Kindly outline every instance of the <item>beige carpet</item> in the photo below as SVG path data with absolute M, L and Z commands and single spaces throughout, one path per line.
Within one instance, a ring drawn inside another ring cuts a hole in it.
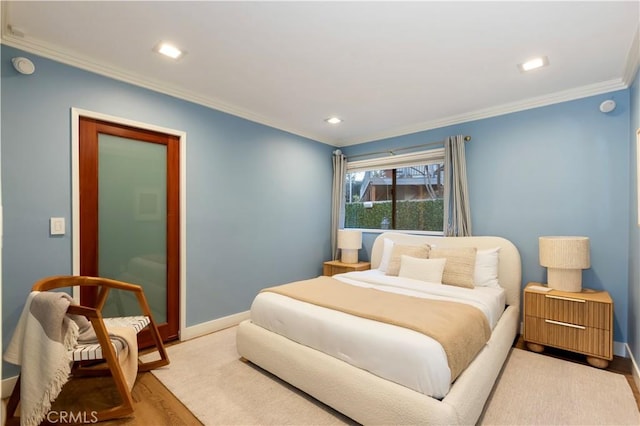
M 166 348 L 170 359 L 170 366 L 151 371 L 200 421 L 206 425 L 340 425 L 354 422 L 252 364 L 240 361 L 235 342 L 236 327 L 227 329 Z
M 352 421 L 255 366 L 240 361 L 235 346 L 235 327 L 168 347 L 171 365 L 154 371 L 154 375 L 206 425 L 315 425 L 348 424 Z M 630 388 L 624 376 L 524 351 L 514 348 L 480 422 L 485 425 L 640 425 L 640 417 Z
M 513 349 L 491 395 L 480 423 L 489 425 L 640 425 L 640 413 L 626 378 L 622 375 L 518 349 Z

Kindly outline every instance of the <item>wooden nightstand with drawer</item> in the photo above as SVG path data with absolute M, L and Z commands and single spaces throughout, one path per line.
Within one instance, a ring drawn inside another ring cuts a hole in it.
M 361 271 L 370 269 L 370 262 L 361 261 L 357 263 L 349 264 L 351 263 L 344 263 L 337 260 L 323 262 L 323 276 L 331 276 L 336 274 L 349 272 L 356 271 Z
M 566 292 L 555 290 L 545 291 L 546 287 L 540 283 L 529 283 L 524 289 L 524 339 L 529 349 L 535 352 L 542 352 L 545 346 L 553 347 L 587 355 L 587 362 L 593 366 L 605 369 L 613 358 L 613 302 L 608 292 L 585 289 L 580 292 Z

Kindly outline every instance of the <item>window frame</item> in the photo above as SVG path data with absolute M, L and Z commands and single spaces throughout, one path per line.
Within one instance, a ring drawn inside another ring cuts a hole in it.
M 390 152 L 391 156 L 387 157 L 381 157 L 369 159 L 353 161 L 346 161 L 345 176 L 350 173 L 362 172 L 380 169 L 398 169 L 406 167 L 444 162 L 445 156 L 445 149 L 445 147 L 405 154 L 394 155 Z M 357 228 L 348 228 L 351 229 L 357 229 L 367 233 L 381 233 L 388 232 L 407 233 L 424 235 L 443 236 L 445 231 L 433 231 L 417 230 L 395 229 Z M 346 214 L 345 201 L 343 197 L 342 204 L 343 227 L 346 220 Z M 396 199 L 395 194 L 393 195 L 394 208 L 393 214 L 395 215 L 395 203 Z M 446 179 L 443 183 L 446 192 Z

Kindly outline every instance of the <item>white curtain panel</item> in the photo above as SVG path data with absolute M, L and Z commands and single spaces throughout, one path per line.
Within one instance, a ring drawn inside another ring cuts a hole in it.
M 464 136 L 460 135 L 445 138 L 444 145 L 445 149 L 444 166 L 445 171 L 444 216 L 444 221 L 443 228 L 445 236 L 472 236 L 472 231 L 467 179 L 465 153 L 465 146 Z
M 337 260 L 338 256 L 337 237 L 338 231 L 344 224 L 344 194 L 346 163 L 346 158 L 339 149 L 333 152 L 333 176 L 332 199 L 331 243 L 332 253 L 332 260 Z

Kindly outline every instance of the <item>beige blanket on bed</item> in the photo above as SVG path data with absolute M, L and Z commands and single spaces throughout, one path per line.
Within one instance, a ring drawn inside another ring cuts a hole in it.
M 491 332 L 487 318 L 480 310 L 467 304 L 447 301 L 426 299 L 387 292 L 370 288 L 359 287 L 343 283 L 330 277 L 321 276 L 313 279 L 291 283 L 262 290 L 276 293 L 302 301 L 357 316 L 403 327 L 422 333 L 438 341 L 445 351 L 451 372 L 451 383 L 465 369 L 489 339 Z

